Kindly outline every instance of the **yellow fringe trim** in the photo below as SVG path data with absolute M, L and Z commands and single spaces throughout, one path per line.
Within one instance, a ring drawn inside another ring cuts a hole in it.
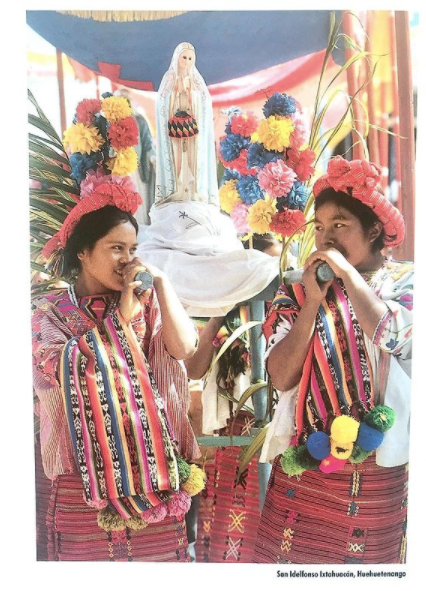
M 57 11 L 58 13 L 71 15 L 81 18 L 88 19 L 90 18 L 96 21 L 107 22 L 113 22 L 150 21 L 168 19 L 185 13 L 188 11 Z

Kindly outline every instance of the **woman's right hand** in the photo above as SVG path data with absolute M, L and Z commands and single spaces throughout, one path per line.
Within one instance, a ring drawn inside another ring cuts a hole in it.
M 135 281 L 134 278 L 138 272 L 147 270 L 146 268 L 140 260 L 136 257 L 123 268 L 122 275 L 124 284 L 120 299 L 119 308 L 121 315 L 127 324 L 141 312 L 142 306 L 148 300 L 152 290 L 150 289 L 143 291 L 141 295 L 137 296 L 134 291 L 138 287 L 141 285 L 141 281 Z
M 329 288 L 333 281 L 333 280 L 325 282 L 319 282 L 316 275 L 317 269 L 323 262 L 322 260 L 313 260 L 308 258 L 305 265 L 305 269 L 303 275 L 303 283 L 305 287 L 306 297 L 306 302 L 314 303 L 318 306 L 325 297 Z

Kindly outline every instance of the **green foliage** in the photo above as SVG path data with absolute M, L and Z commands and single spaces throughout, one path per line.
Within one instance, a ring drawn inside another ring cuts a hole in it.
M 44 262 L 41 252 L 45 244 L 61 227 L 67 215 L 76 204 L 79 190 L 77 185 L 70 176 L 71 166 L 60 138 L 38 104 L 32 93 L 28 90 L 28 98 L 35 113 L 30 113 L 28 119 L 31 129 L 29 133 L 29 178 L 40 183 L 42 188 L 31 188 L 29 192 L 30 218 L 31 266 L 33 273 L 45 273 Z M 47 280 L 33 284 L 32 291 L 33 296 L 50 291 L 61 278 L 49 276 Z

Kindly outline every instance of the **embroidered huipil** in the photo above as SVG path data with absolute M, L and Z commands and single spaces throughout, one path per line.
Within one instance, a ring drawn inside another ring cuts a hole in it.
M 44 470 L 47 476 L 53 479 L 58 475 L 77 472 L 70 433 L 67 422 L 60 381 L 60 359 L 64 349 L 74 337 L 80 337 L 96 329 L 103 335 L 112 321 L 120 328 L 120 315 L 111 296 L 88 296 L 79 300 L 78 307 L 73 303 L 67 291 L 61 291 L 36 299 L 33 304 L 33 363 L 34 387 L 37 398 L 36 411 L 40 417 L 40 433 L 42 458 Z M 140 316 L 131 321 L 130 333 L 138 342 L 150 368 L 159 393 L 163 401 L 171 434 L 177 445 L 178 453 L 189 460 L 199 455 L 199 450 L 187 416 L 189 401 L 189 393 L 186 373 L 182 363 L 174 359 L 167 353 L 162 337 L 161 315 L 157 298 L 154 291 Z M 124 359 L 119 363 L 125 363 Z

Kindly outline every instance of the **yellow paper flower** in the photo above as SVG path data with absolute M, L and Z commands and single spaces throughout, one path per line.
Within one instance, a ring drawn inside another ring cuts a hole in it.
M 232 179 L 227 181 L 220 187 L 219 192 L 220 203 L 221 209 L 227 213 L 231 213 L 237 204 L 241 202 L 236 186 L 238 180 Z
M 191 496 L 198 494 L 204 488 L 206 480 L 206 475 L 204 471 L 200 468 L 194 464 L 190 464 L 190 474 L 187 480 L 181 485 L 182 489 L 186 492 Z
M 72 153 L 78 152 L 87 154 L 98 151 L 105 141 L 99 133 L 96 127 L 92 126 L 87 126 L 81 123 L 76 123 L 69 127 L 64 133 L 64 145 L 67 150 L 69 146 Z
M 290 145 L 290 136 L 294 129 L 293 123 L 290 117 L 284 117 L 279 119 L 273 115 L 265 119 L 261 120 L 257 132 L 259 137 L 259 141 L 264 145 L 267 150 L 274 150 L 280 152 Z
M 132 112 L 131 106 L 127 100 L 123 97 L 116 97 L 114 96 L 105 98 L 102 102 L 102 110 L 105 117 L 109 121 L 116 121 L 126 117 L 131 116 Z
M 247 221 L 250 228 L 254 233 L 260 234 L 264 234 L 269 232 L 271 220 L 276 211 L 276 207 L 272 201 L 268 199 L 259 199 L 249 208 Z
M 111 172 L 112 175 L 125 176 L 133 172 L 137 169 L 138 161 L 137 155 L 135 150 L 131 147 L 124 149 L 117 152 L 115 157 L 112 158 L 107 161 L 107 166 Z

